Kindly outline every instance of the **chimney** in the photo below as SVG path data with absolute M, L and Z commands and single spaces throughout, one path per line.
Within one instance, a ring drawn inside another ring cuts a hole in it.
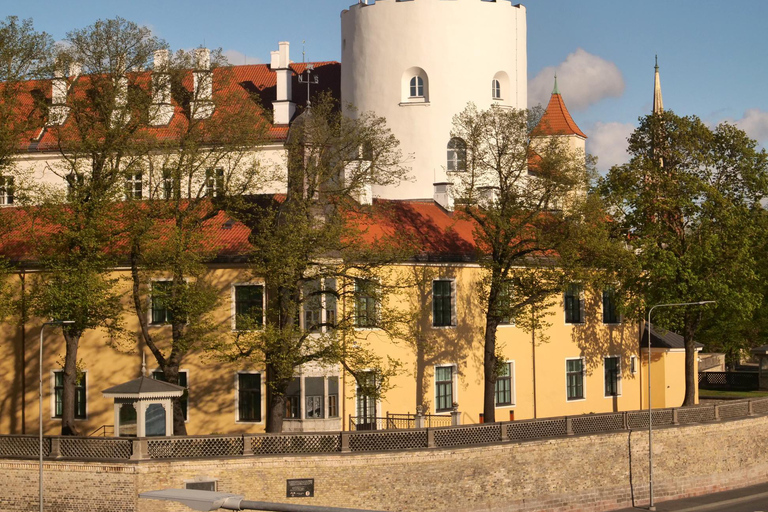
M 194 101 L 191 102 L 191 110 L 193 119 L 202 119 L 209 118 L 213 113 L 215 107 L 212 97 L 212 73 L 210 67 L 210 50 L 206 48 L 199 48 L 195 50 L 195 69 L 193 70 L 194 92 Z
M 169 124 L 172 118 L 174 111 L 171 101 L 171 89 L 170 76 L 168 72 L 170 57 L 170 52 L 167 50 L 158 50 L 154 52 L 154 61 L 152 77 L 152 104 L 150 108 L 150 123 L 154 126 L 160 126 Z
M 68 80 L 61 66 L 58 64 L 54 72 L 54 77 L 51 82 L 52 86 L 52 103 L 49 110 L 48 125 L 63 125 L 69 113 L 69 109 L 66 105 L 68 90 Z
M 477 202 L 483 206 L 489 206 L 493 204 L 497 201 L 498 197 L 498 188 L 491 186 L 480 186 L 476 188 L 477 198 Z
M 279 52 L 271 52 L 271 65 L 272 69 L 276 74 L 276 84 L 277 86 L 276 99 L 273 103 L 274 117 L 274 124 L 279 125 L 288 125 L 295 114 L 296 106 L 292 101 L 292 76 L 293 72 L 290 68 L 289 49 L 289 42 L 279 42 Z
M 452 191 L 452 184 L 449 182 L 438 182 L 433 184 L 434 186 L 434 201 L 436 202 L 448 211 L 453 211 L 454 207 L 454 203 Z

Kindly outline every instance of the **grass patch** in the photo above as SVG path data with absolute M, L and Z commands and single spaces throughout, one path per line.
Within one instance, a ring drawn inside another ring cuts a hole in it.
M 699 392 L 700 398 L 739 398 L 744 399 L 768 397 L 768 391 L 736 391 L 714 390 L 706 390 L 700 389 Z

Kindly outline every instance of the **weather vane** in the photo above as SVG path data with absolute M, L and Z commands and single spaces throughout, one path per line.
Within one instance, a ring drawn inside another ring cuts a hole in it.
M 307 84 L 307 108 L 311 107 L 310 93 L 312 84 L 318 85 L 319 81 L 319 77 L 316 75 L 312 75 L 313 70 L 314 72 L 314 67 L 312 63 L 308 63 L 306 66 L 306 79 L 301 74 L 298 79 L 300 84 Z

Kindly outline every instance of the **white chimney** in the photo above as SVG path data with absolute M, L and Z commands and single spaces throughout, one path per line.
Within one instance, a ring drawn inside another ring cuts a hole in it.
M 292 76 L 293 72 L 290 68 L 289 49 L 289 42 L 279 42 L 279 52 L 271 52 L 271 65 L 272 69 L 276 74 L 276 99 L 273 103 L 274 117 L 274 124 L 283 125 L 289 124 L 295 113 L 296 105 L 292 101 Z
M 66 105 L 68 89 L 68 82 L 63 69 L 58 65 L 54 72 L 54 77 L 52 80 L 52 103 L 49 110 L 48 125 L 63 125 L 69 113 L 69 109 Z
M 434 201 L 436 202 L 448 211 L 453 211 L 454 207 L 454 203 L 452 191 L 452 184 L 449 182 L 438 182 L 433 184 L 434 186 Z
M 167 50 L 158 50 L 154 52 L 154 63 L 152 77 L 152 104 L 150 108 L 150 123 L 154 126 L 160 126 L 169 124 L 175 111 L 171 103 L 171 89 L 170 76 L 168 72 L 168 68 L 170 59 L 170 52 Z
M 271 60 L 270 62 L 270 66 L 272 70 L 276 70 L 279 66 L 279 51 L 271 51 L 270 54 Z
M 191 103 L 191 110 L 193 119 L 204 119 L 210 117 L 213 113 L 215 107 L 213 102 L 212 83 L 212 73 L 210 69 L 210 50 L 206 48 L 199 48 L 195 50 L 195 68 L 193 72 L 194 92 L 194 99 Z

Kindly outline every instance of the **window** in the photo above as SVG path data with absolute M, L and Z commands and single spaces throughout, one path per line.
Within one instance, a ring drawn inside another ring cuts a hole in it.
M 235 330 L 249 330 L 263 327 L 263 313 L 264 287 L 261 285 L 234 285 L 235 305 Z
M 285 419 L 301 419 L 301 409 L 300 405 L 301 397 L 301 378 L 294 378 L 289 384 L 286 389 L 285 402 Z
M 360 375 L 357 385 L 356 396 L 357 430 L 374 429 L 376 424 L 377 409 L 376 396 L 376 392 L 378 384 L 376 374 L 371 370 Z
M 157 325 L 167 324 L 173 322 L 173 316 L 170 307 L 170 303 L 173 281 L 156 281 L 152 283 L 151 298 L 151 323 Z
M 437 280 L 433 282 L 433 292 L 432 296 L 433 306 L 433 326 L 452 326 L 452 281 L 448 280 Z
M 194 481 L 185 481 L 185 489 L 190 489 L 217 492 L 217 480 L 196 480 Z
M 513 385 L 514 379 L 512 362 L 507 362 L 502 365 L 501 371 L 497 377 L 495 385 L 495 400 L 497 406 L 504 406 L 513 405 Z
M 447 171 L 453 172 L 460 171 L 466 171 L 466 155 L 467 157 L 466 143 L 461 138 L 453 137 L 450 140 L 447 146 Z
M 307 377 L 304 379 L 305 389 L 305 417 L 308 419 L 319 419 L 324 417 L 324 396 L 325 392 L 324 387 L 324 377 Z
M 175 180 L 171 171 L 164 168 L 162 176 L 162 185 L 163 199 L 170 200 L 174 198 L 174 191 L 177 189 L 174 185 Z
M 142 173 L 131 173 L 126 177 L 125 186 L 125 191 L 126 199 L 142 199 Z
M 339 385 L 339 378 L 335 376 L 331 377 L 328 377 L 328 417 L 330 418 L 339 417 L 338 399 L 339 395 L 338 391 Z
M 603 291 L 603 323 L 608 324 L 616 324 L 620 323 L 619 317 L 616 310 L 615 295 L 614 288 L 610 287 Z
M 178 376 L 178 385 L 185 388 L 183 393 L 180 399 L 180 403 L 184 419 L 184 421 L 188 421 L 188 401 L 189 397 L 188 378 L 188 370 L 180 370 Z M 164 373 L 160 370 L 154 370 L 151 375 L 154 379 L 167 382 Z
M 495 79 L 493 80 L 492 81 L 492 98 L 495 99 L 501 99 L 501 86 L 499 80 Z
M 86 419 L 86 373 L 78 371 L 75 386 L 75 419 Z M 63 418 L 63 402 L 64 380 L 64 370 L 58 370 L 54 372 L 54 391 L 55 403 L 54 418 Z
M 424 79 L 420 76 L 413 76 L 410 81 L 410 97 L 424 97 Z
M 8 176 L 0 176 L 0 205 L 12 205 L 14 202 L 14 195 L 15 191 L 14 182 L 14 177 Z
M 566 361 L 567 381 L 567 399 L 570 400 L 584 399 L 584 360 L 579 358 L 580 359 L 569 359 Z
M 514 325 L 514 320 L 511 315 L 511 311 L 513 292 L 513 283 L 510 281 L 503 282 L 499 291 L 498 301 L 499 325 Z
M 238 421 L 249 422 L 262 422 L 261 403 L 261 375 L 257 373 L 237 373 Z
M 454 399 L 453 395 L 454 377 L 454 366 L 439 366 L 435 368 L 435 386 L 436 408 L 436 412 L 446 412 L 452 410 Z
M 566 288 L 564 303 L 565 301 L 565 322 L 573 324 L 583 323 L 583 310 L 584 303 L 582 295 L 582 289 L 580 285 L 576 284 L 571 284 Z
M 368 280 L 360 279 L 355 279 L 355 326 L 361 328 L 372 328 L 377 326 L 379 322 L 379 307 L 377 297 L 376 283 Z
M 614 396 L 620 396 L 620 366 L 619 357 L 606 357 L 604 360 L 605 397 Z
M 630 373 L 633 374 L 637 373 L 637 357 L 633 354 L 630 358 Z
M 206 172 L 205 191 L 205 195 L 209 197 L 220 197 L 224 191 L 224 173 L 223 169 L 208 169 Z
M 312 332 L 324 332 L 336 322 L 337 303 L 336 292 L 336 280 L 329 278 L 311 280 L 303 286 L 302 293 L 303 328 Z

